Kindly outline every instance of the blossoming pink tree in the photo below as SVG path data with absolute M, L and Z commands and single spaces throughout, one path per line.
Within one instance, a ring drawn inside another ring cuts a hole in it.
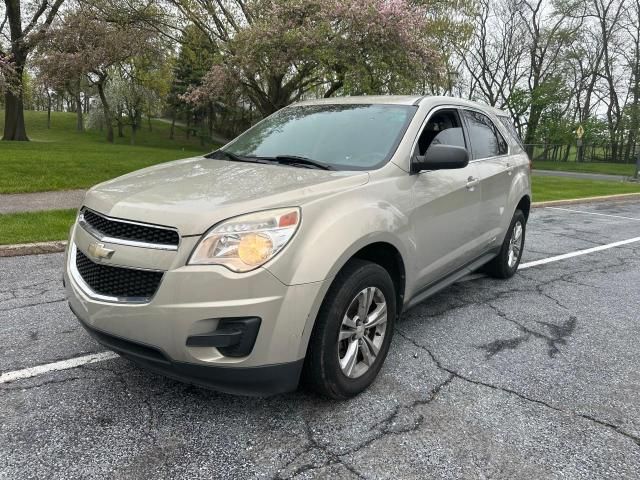
M 203 79 L 202 84 L 188 92 L 184 99 L 196 105 L 214 101 L 232 101 L 241 97 L 248 98 L 262 115 L 267 115 L 305 96 L 329 96 L 339 93 L 361 94 L 406 93 L 416 91 L 423 81 L 436 79 L 442 64 L 435 37 L 440 33 L 433 27 L 431 2 L 413 2 L 409 0 L 232 0 L 225 2 L 202 0 L 195 2 L 184 0 L 169 0 L 188 20 L 202 30 L 219 50 L 219 61 Z
M 0 94 L 2 94 L 10 88 L 14 88 L 15 68 L 14 70 L 13 64 L 8 57 L 0 53 Z

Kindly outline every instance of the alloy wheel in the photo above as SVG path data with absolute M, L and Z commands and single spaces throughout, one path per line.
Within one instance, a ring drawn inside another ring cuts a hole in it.
M 367 287 L 357 294 L 350 304 L 343 318 L 338 338 L 338 356 L 341 370 L 348 378 L 356 378 L 366 373 L 374 363 L 381 349 L 385 336 L 387 324 L 387 306 L 385 297 L 381 290 L 375 287 Z
M 514 225 L 512 231 L 511 237 L 509 241 L 508 262 L 509 268 L 513 269 L 517 263 L 519 259 L 522 248 L 523 240 L 523 226 L 521 222 L 517 221 Z

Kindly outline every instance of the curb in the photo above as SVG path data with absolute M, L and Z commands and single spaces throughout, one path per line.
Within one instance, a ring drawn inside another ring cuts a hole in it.
M 7 257 L 20 256 L 33 255 L 64 252 L 68 241 L 52 241 L 50 242 L 46 242 L 22 244 L 6 245 L 0 245 L 0 257 Z
M 579 204 L 584 204 L 604 202 L 640 200 L 640 193 L 629 193 L 625 194 L 620 194 L 603 196 L 572 199 L 559 200 L 540 202 L 532 202 L 532 208 L 541 208 L 551 206 L 555 206 Z
M 7 257 L 33 255 L 55 253 L 64 252 L 68 241 L 52 241 L 50 242 L 33 243 L 10 245 L 0 245 L 0 257 Z M 575 204 L 620 201 L 640 200 L 640 193 L 630 193 L 628 194 L 623 194 L 573 199 L 539 202 L 532 203 L 532 208 L 542 208 L 552 206 L 570 205 Z

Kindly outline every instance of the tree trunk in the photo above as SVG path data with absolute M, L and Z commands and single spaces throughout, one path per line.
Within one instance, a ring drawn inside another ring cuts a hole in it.
M 17 95 L 8 90 L 5 95 L 5 120 L 3 140 L 14 141 L 28 141 L 24 119 L 24 109 L 22 96 L 19 92 Z
M 22 88 L 22 83 L 15 92 L 8 88 L 5 94 L 5 122 L 4 127 L 3 140 L 14 141 L 29 141 L 26 132 L 24 117 L 24 108 Z M 16 78 L 23 79 L 24 63 L 27 57 L 21 57 L 14 56 Z
M 51 107 L 52 103 L 51 99 L 51 95 L 48 91 L 47 94 L 48 101 L 47 108 L 47 129 L 50 129 L 51 127 Z
M 527 147 L 527 152 L 531 157 L 533 154 L 533 145 L 536 140 L 536 135 L 542 113 L 542 108 L 535 104 L 531 106 L 530 112 L 527 123 L 527 130 L 524 142 Z
M 76 103 L 77 125 L 77 131 L 82 132 L 84 131 L 83 116 L 83 110 L 82 99 L 80 91 L 78 91 L 76 95 Z
M 176 120 L 176 116 L 175 112 L 172 112 L 172 119 L 169 138 L 171 140 L 175 139 L 174 138 L 175 126 Z
M 123 139 L 124 135 L 124 126 L 122 120 L 123 115 L 123 111 L 121 107 L 119 105 L 116 112 L 117 116 L 116 120 L 118 131 L 118 137 Z
M 213 135 L 214 119 L 214 109 L 212 103 L 209 103 L 208 108 L 208 117 L 207 121 L 208 121 L 207 125 L 208 129 L 208 135 L 210 139 Z M 244 108 L 242 110 L 244 113 Z
M 107 130 L 107 140 L 110 144 L 114 142 L 114 137 L 113 122 L 111 113 L 106 96 L 104 90 L 104 83 L 105 79 L 97 83 L 97 87 L 99 95 L 103 108 L 103 112 Z
M 152 118 L 150 114 L 148 116 L 148 128 L 149 132 L 152 132 Z

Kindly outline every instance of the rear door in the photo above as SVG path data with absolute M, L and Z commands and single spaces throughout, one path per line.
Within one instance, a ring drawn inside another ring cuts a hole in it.
M 503 222 L 505 215 L 511 215 L 507 208 L 508 195 L 510 188 L 513 169 L 508 160 L 509 147 L 500 131 L 489 116 L 479 110 L 471 109 L 462 109 L 462 114 L 467 128 L 473 164 L 480 183 L 481 192 L 478 213 L 479 225 L 479 235 L 483 249 L 486 250 L 502 241 Z

